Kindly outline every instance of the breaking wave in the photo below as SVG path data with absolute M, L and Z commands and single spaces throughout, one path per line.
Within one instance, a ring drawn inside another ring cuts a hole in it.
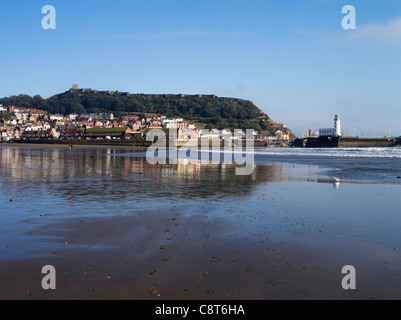
M 354 157 L 367 158 L 401 158 L 401 147 L 394 147 L 390 148 L 344 148 L 322 149 L 289 148 L 273 148 L 255 149 L 253 154 L 263 156 L 263 155 L 270 156 L 286 156 L 319 157 L 339 157 L 350 158 Z

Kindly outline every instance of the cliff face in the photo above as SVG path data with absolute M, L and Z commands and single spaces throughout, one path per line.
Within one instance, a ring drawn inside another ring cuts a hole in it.
M 47 99 L 37 96 L 32 97 L 25 95 L 13 96 L 9 98 L 0 99 L 0 103 L 22 107 L 29 107 L 44 110 L 50 113 L 66 114 L 73 113 L 83 114 L 105 112 L 113 112 L 117 117 L 128 113 L 141 114 L 162 114 L 168 117 L 181 117 L 202 127 L 224 129 L 254 129 L 258 131 L 264 130 L 272 132 L 279 130 L 292 134 L 286 126 L 275 122 L 271 119 L 250 101 L 233 98 L 223 98 L 212 95 L 196 95 L 148 94 L 131 94 L 127 92 L 100 91 L 89 89 L 72 89 L 64 93 L 58 94 Z

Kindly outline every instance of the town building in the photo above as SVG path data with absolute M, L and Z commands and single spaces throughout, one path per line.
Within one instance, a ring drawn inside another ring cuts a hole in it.
M 289 134 L 286 133 L 279 130 L 275 132 L 276 140 L 277 138 L 277 143 L 286 143 L 290 141 L 290 139 Z
M 178 131 L 177 135 L 178 139 L 199 139 L 200 137 L 200 130 L 187 129 L 183 129 L 179 128 Z
M 306 137 L 317 137 L 319 136 L 319 132 L 318 131 L 314 132 L 313 133 L 312 129 L 308 129 L 307 134 L 306 132 Z
M 48 139 L 52 138 L 50 132 L 50 130 L 44 130 L 40 129 L 42 130 L 35 130 L 37 131 L 29 130 L 24 130 L 21 135 L 21 139 L 24 140 L 35 140 Z
M 290 142 L 290 137 L 288 133 L 283 132 L 279 130 L 274 133 L 270 133 L 266 131 L 262 131 L 258 133 L 255 135 L 255 139 L 260 140 L 266 140 L 267 144 L 277 144 L 286 143 Z
M 74 140 L 76 139 L 78 140 L 83 139 L 83 138 L 85 134 L 85 130 L 83 129 L 67 129 L 60 132 L 60 138 L 63 139 L 70 139 Z
M 7 125 L 3 126 L 0 126 L 1 140 L 2 141 L 16 140 L 20 139 L 22 130 L 18 127 L 16 127 L 12 125 Z
M 78 116 L 78 114 L 74 113 L 70 113 L 72 114 L 67 115 L 67 119 L 70 120 L 76 120 L 76 119 Z
M 256 132 L 255 139 L 260 140 L 266 140 L 271 136 L 273 135 L 270 132 L 266 131 L 261 131 L 257 133 Z
M 50 122 L 51 121 L 63 121 L 65 120 L 64 116 L 60 115 L 54 115 L 53 114 L 49 115 Z
M 217 129 L 211 129 L 210 131 L 208 130 L 201 130 L 200 135 L 200 139 L 220 139 L 221 135 L 220 131 Z
M 185 121 L 181 118 L 177 118 L 175 119 L 163 119 L 161 122 L 163 128 L 170 129 L 186 129 L 188 128 L 188 124 L 184 122 Z
M 86 129 L 85 138 L 90 139 L 110 139 L 108 138 L 115 139 L 132 138 L 132 132 L 130 128 L 124 127 L 115 127 L 113 128 L 91 128 L 87 130 Z
M 123 120 L 125 120 L 129 122 L 134 122 L 141 119 L 140 118 L 138 115 L 127 115 L 123 117 Z

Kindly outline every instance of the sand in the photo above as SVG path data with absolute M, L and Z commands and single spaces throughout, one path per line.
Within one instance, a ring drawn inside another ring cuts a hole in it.
M 0 262 L 0 299 L 69 299 L 178 300 L 264 300 L 287 299 L 396 299 L 399 291 L 381 286 L 372 279 L 362 274 L 358 275 L 358 291 L 346 291 L 341 288 L 341 261 L 336 257 L 324 257 L 320 251 L 307 250 L 297 243 L 280 243 L 267 239 L 256 243 L 249 239 L 213 239 L 209 232 L 225 226 L 201 216 L 186 222 L 176 211 L 169 211 L 161 220 L 159 212 L 149 212 L 133 217 L 90 218 L 76 220 L 72 219 L 43 227 L 33 232 L 33 236 L 47 236 L 46 241 L 54 244 L 52 249 L 38 249 L 33 253 L 40 257 Z M 41 287 L 42 269 L 46 264 L 56 267 L 57 290 L 45 290 Z M 204 234 L 191 236 L 195 230 L 205 230 Z M 36 241 L 39 247 L 42 239 Z
M 258 164 L 253 176 L 236 178 L 234 168 L 216 165 L 197 168 L 191 165 L 167 166 L 149 166 L 144 159 L 105 156 L 106 149 L 76 149 L 71 152 L 58 147 L 47 153 L 39 148 L 9 148 L 4 155 L 9 162 L 1 167 L 2 191 L 0 196 L 2 221 L 0 269 L 0 299 L 53 300 L 61 299 L 108 300 L 235 300 L 320 299 L 398 299 L 401 294 L 399 256 L 401 246 L 399 235 L 400 218 L 398 214 L 400 186 L 350 183 L 335 184 L 329 179 L 319 179 L 320 171 L 315 166 L 289 165 L 282 163 Z M 343 265 L 355 265 L 357 272 L 357 290 L 344 290 L 341 285 Z M 44 276 L 41 271 L 46 264 L 56 268 L 56 290 L 44 290 L 40 284 Z

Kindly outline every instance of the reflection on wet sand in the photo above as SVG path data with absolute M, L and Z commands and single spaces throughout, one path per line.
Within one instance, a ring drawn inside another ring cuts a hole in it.
M 16 189 L 21 193 L 28 192 L 30 196 L 48 194 L 52 202 L 62 201 L 66 198 L 84 203 L 94 200 L 102 202 L 116 200 L 133 201 L 144 200 L 148 197 L 206 197 L 218 194 L 249 193 L 254 186 L 262 182 L 271 182 L 286 181 L 290 179 L 289 172 L 290 166 L 278 163 L 257 165 L 253 173 L 248 176 L 236 176 L 235 171 L 236 166 L 232 164 L 210 164 L 198 160 L 178 159 L 178 164 L 168 165 L 150 165 L 144 157 L 124 157 L 120 150 L 115 150 L 110 148 L 96 149 L 76 148 L 72 150 L 62 147 L 58 148 L 0 148 L 0 170 L 2 182 Z M 118 157 L 112 155 L 118 152 Z

